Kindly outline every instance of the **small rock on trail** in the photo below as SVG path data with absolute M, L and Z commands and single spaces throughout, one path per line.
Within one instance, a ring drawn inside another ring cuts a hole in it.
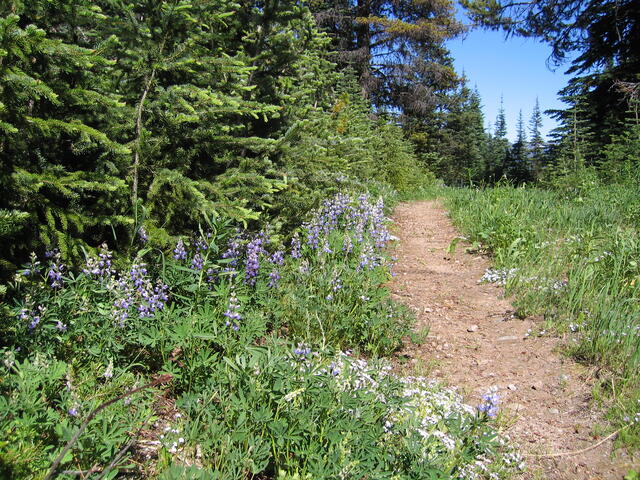
M 395 232 L 400 239 L 395 254 L 398 258 L 391 288 L 395 298 L 406 304 L 409 298 L 417 317 L 417 332 L 428 327 L 429 335 L 426 342 L 420 345 L 407 344 L 402 355 L 421 360 L 410 365 L 432 365 L 436 360 L 438 367 L 432 374 L 465 392 L 467 403 L 474 405 L 479 403 L 480 396 L 493 386 L 498 386 L 504 415 L 508 418 L 508 435 L 519 445 L 523 455 L 571 452 L 589 447 L 599 440 L 590 434 L 595 423 L 603 424 L 602 413 L 593 410 L 590 393 L 593 381 L 587 369 L 557 353 L 562 340 L 549 336 L 528 336 L 527 332 L 536 327 L 533 319 L 520 320 L 513 317 L 513 307 L 503 296 L 503 288 L 494 284 L 478 283 L 491 263 L 488 259 L 467 254 L 462 241 L 453 253 L 447 251 L 451 242 L 461 235 L 454 228 L 446 212 L 436 200 L 400 204 L 394 212 Z M 639 463 L 619 450 L 615 458 L 611 458 L 611 441 L 582 454 L 547 458 L 526 457 L 529 468 L 519 478 L 526 480 L 538 478 L 566 480 L 620 479 Z

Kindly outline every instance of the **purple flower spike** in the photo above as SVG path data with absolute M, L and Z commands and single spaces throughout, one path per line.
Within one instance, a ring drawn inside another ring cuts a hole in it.
M 235 292 L 232 292 L 230 296 L 229 302 L 227 310 L 222 314 L 228 319 L 225 323 L 226 326 L 230 326 L 233 330 L 238 331 L 239 327 L 238 323 L 243 318 L 239 312 L 240 306 Z
M 296 233 L 291 240 L 291 257 L 296 259 L 301 258 L 301 243 L 299 238 L 298 233 Z
M 173 258 L 177 260 L 185 260 L 187 257 L 187 253 L 184 246 L 182 239 L 180 239 L 177 244 L 174 250 L 173 251 L 174 253 Z
M 196 253 L 193 258 L 191 264 L 192 262 L 192 269 L 198 271 L 202 270 L 204 266 L 204 260 L 201 254 L 200 253 Z
M 499 396 L 497 387 L 493 386 L 482 397 L 483 402 L 477 407 L 479 412 L 484 413 L 491 418 L 496 418 L 499 408 L 500 396 Z
M 148 235 L 144 227 L 140 227 L 138 231 L 138 236 L 141 243 L 146 244 L 148 241 Z
M 260 266 L 259 260 L 260 254 L 264 253 L 263 242 L 265 241 L 262 234 L 255 237 L 247 246 L 245 270 L 245 283 L 254 287 Z

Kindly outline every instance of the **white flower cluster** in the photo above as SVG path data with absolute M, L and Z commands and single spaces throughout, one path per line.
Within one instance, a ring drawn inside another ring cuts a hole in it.
M 502 270 L 498 269 L 488 268 L 478 282 L 479 283 L 494 283 L 502 286 L 506 285 L 508 279 L 512 277 L 516 274 L 517 270 L 516 268 L 506 269 Z
M 316 371 L 316 375 L 322 375 L 329 380 L 328 384 L 339 391 L 370 394 L 376 401 L 387 405 L 387 412 L 383 419 L 384 443 L 391 444 L 399 441 L 412 442 L 424 461 L 431 461 L 435 458 L 450 455 L 456 455 L 468 435 L 474 436 L 473 427 L 478 418 L 476 409 L 464 403 L 462 397 L 453 389 L 447 389 L 436 381 L 424 377 L 400 376 L 393 373 L 391 365 L 382 362 L 370 363 L 363 359 L 352 358 L 348 354 L 342 353 L 332 360 L 329 366 L 324 366 Z M 489 458 L 479 457 L 465 467 L 465 471 L 478 472 L 478 476 L 459 477 L 463 478 L 502 478 L 503 475 L 492 477 L 493 472 L 516 469 L 515 453 L 509 453 L 513 458 L 503 461 L 499 456 Z M 501 442 L 506 452 L 511 452 L 505 441 Z M 449 424 L 457 425 L 456 430 L 450 430 Z M 494 467 L 495 462 L 501 467 Z

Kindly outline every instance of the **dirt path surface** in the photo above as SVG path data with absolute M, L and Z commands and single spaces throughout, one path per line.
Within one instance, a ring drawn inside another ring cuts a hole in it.
M 501 298 L 504 288 L 491 284 L 477 283 L 490 264 L 485 257 L 466 253 L 466 244 L 459 244 L 454 255 L 447 252 L 450 242 L 458 235 L 445 211 L 437 201 L 403 203 L 394 210 L 395 233 L 400 239 L 396 252 L 398 259 L 392 289 L 394 296 L 414 310 L 418 318 L 417 331 L 428 327 L 429 335 L 422 345 L 408 345 L 400 355 L 411 366 L 460 389 L 468 404 L 479 404 L 480 396 L 493 386 L 498 386 L 507 435 L 519 445 L 522 454 L 529 455 L 567 452 L 587 448 L 602 439 L 594 435 L 593 426 L 602 421 L 592 409 L 590 392 L 594 381 L 588 370 L 557 352 L 563 340 L 548 336 L 526 336 L 529 329 L 536 329 L 536 321 L 532 319 L 521 320 L 513 317 L 513 308 L 507 300 Z M 526 457 L 527 470 L 521 479 L 622 479 L 636 463 L 619 451 L 612 459 L 610 440 L 583 454 L 549 458 Z

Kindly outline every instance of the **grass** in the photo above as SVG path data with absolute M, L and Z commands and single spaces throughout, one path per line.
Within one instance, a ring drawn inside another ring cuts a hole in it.
M 464 189 L 442 189 L 446 204 L 456 226 L 470 239 L 476 249 L 490 251 L 494 258 L 495 268 L 506 277 L 506 288 L 520 316 L 539 314 L 544 316 L 545 325 L 571 338 L 568 348 L 575 359 L 599 365 L 607 372 L 601 386 L 600 398 L 607 398 L 613 429 L 632 423 L 620 437 L 626 444 L 636 448 L 640 446 L 640 427 L 634 419 L 640 411 L 640 380 L 637 374 L 640 358 L 640 189 L 629 186 L 595 186 L 577 194 L 554 190 L 501 186 L 484 190 Z

